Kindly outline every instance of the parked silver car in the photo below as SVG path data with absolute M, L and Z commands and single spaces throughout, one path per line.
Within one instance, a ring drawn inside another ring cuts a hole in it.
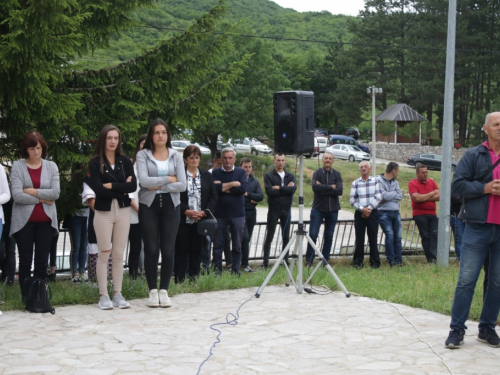
M 352 162 L 366 160 L 370 160 L 371 158 L 370 154 L 366 153 L 356 146 L 341 144 L 337 144 L 327 148 L 326 151 L 332 153 L 336 159 L 342 159 L 347 160 Z

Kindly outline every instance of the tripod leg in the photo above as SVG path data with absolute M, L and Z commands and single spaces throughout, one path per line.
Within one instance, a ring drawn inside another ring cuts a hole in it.
M 283 260 L 285 256 L 290 249 L 292 244 L 293 244 L 296 237 L 296 236 L 295 232 L 294 234 L 285 248 L 280 255 L 272 269 L 269 273 L 262 285 L 260 286 L 255 295 L 258 299 L 268 283 L 274 275 L 277 269 Z M 287 267 L 288 273 L 289 271 Z
M 285 283 L 286 286 L 289 286 L 291 281 L 293 280 L 291 276 L 293 272 L 295 262 L 295 258 L 293 257 L 289 257 L 291 258 L 290 265 L 290 272 Z M 298 249 L 299 240 L 296 238 L 294 249 L 291 254 L 292 255 L 298 254 L 297 253 L 297 247 Z M 300 237 L 299 235 L 298 239 Z
M 338 277 L 327 261 L 324 258 L 322 254 L 319 250 L 316 245 L 309 236 L 307 233 L 306 235 L 305 235 L 309 243 L 312 247 L 320 259 L 320 261 L 305 283 L 307 285 L 314 275 L 319 268 L 322 263 L 332 276 L 336 282 L 339 288 L 345 293 L 348 299 L 351 295 L 347 290 L 342 282 Z

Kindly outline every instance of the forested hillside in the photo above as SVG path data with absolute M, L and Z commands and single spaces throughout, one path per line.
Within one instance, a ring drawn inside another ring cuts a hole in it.
M 257 37 L 269 37 L 277 53 L 297 54 L 312 50 L 323 55 L 327 49 L 327 44 L 319 43 L 291 41 L 287 42 L 286 39 L 326 41 L 336 41 L 340 37 L 349 40 L 347 28 L 348 21 L 351 17 L 340 15 L 333 15 L 328 12 L 316 13 L 318 12 L 299 13 L 293 10 L 282 8 L 270 0 L 226 0 L 225 4 L 228 9 L 225 21 L 235 25 L 234 35 L 247 35 L 247 40 L 250 36 Z M 122 32 L 111 39 L 109 48 L 95 50 L 93 56 L 89 54 L 77 60 L 83 67 L 93 69 L 114 64 L 128 60 L 143 53 L 147 49 L 155 46 L 159 40 L 172 37 L 196 20 L 218 3 L 218 0 L 161 0 L 156 2 L 150 7 L 137 10 L 131 16 L 137 23 L 137 27 Z

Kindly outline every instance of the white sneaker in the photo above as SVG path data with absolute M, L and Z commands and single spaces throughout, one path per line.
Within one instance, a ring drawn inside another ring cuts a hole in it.
M 121 309 L 125 309 L 130 307 L 130 305 L 124 298 L 120 292 L 113 296 L 113 306 Z
M 157 289 L 151 289 L 149 292 L 149 299 L 147 305 L 149 307 L 155 308 L 160 306 L 159 300 L 158 291 Z
M 113 309 L 113 304 L 110 299 L 108 295 L 107 294 L 100 297 L 98 304 L 99 308 L 102 310 L 109 310 Z
M 167 290 L 163 289 L 160 289 L 159 296 L 159 303 L 160 307 L 167 308 L 172 306 L 172 304 L 168 296 L 168 294 Z

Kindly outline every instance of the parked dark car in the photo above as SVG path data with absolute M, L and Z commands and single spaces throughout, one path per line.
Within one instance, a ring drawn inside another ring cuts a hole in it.
M 356 146 L 366 153 L 370 154 L 370 149 L 366 146 L 361 144 L 357 141 L 351 137 L 346 136 L 342 135 L 331 135 L 329 145 L 332 146 L 336 144 L 344 144 L 349 145 Z
M 347 128 L 344 134 L 345 135 L 354 138 L 355 140 L 359 139 L 360 135 L 360 133 L 357 127 L 351 127 Z
M 426 153 L 422 153 L 424 154 L 419 154 L 408 156 L 406 163 L 411 166 L 415 166 L 417 162 L 425 165 L 428 169 L 432 169 L 436 170 L 441 171 L 442 157 L 441 155 Z M 457 162 L 452 161 L 451 170 L 453 172 L 458 164 Z

